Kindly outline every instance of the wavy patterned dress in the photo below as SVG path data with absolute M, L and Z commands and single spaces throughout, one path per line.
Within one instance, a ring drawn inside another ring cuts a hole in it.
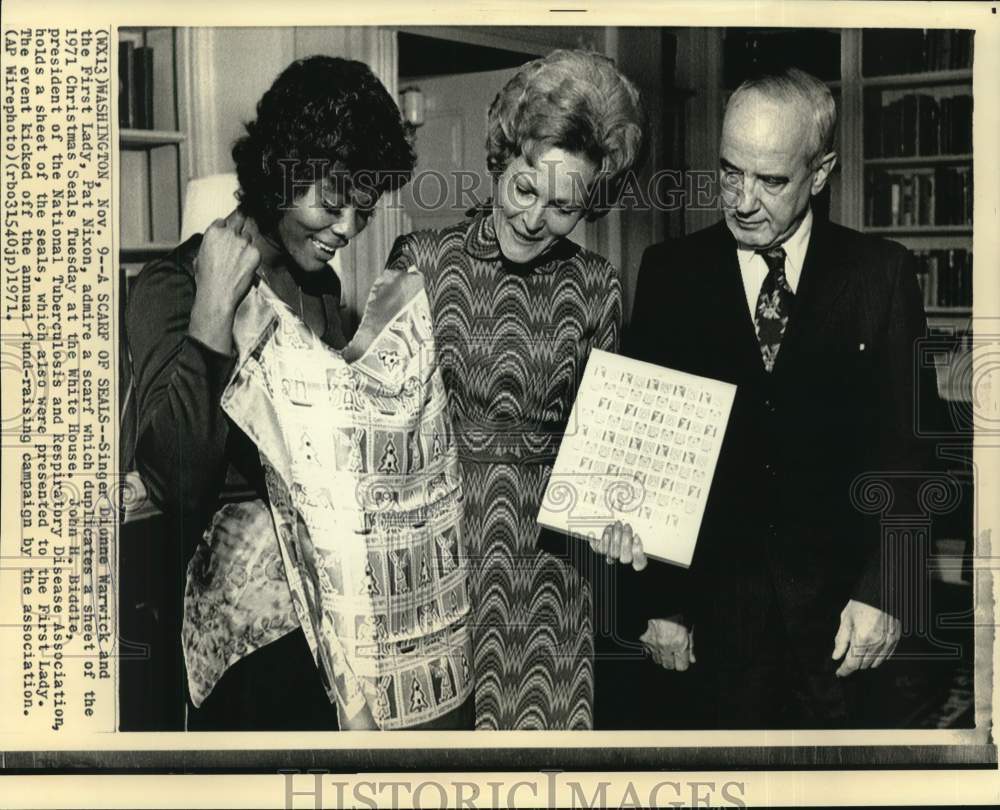
M 399 270 L 415 265 L 425 278 L 441 369 L 449 397 L 465 488 L 463 532 L 472 566 L 477 729 L 589 729 L 593 721 L 593 644 L 589 590 L 568 564 L 536 548 L 540 530 L 534 522 L 590 349 L 617 350 L 622 316 L 621 284 L 616 270 L 607 260 L 564 239 L 532 265 L 513 265 L 502 258 L 490 214 L 483 213 L 446 229 L 415 232 L 397 239 L 388 264 Z

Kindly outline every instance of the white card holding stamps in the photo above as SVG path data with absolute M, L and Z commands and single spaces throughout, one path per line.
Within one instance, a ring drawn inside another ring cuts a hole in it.
M 600 535 L 610 521 L 628 522 L 641 539 L 647 556 L 686 567 L 690 565 L 737 386 L 594 349 L 590 355 L 538 516 L 538 523 L 549 528 L 581 536 Z

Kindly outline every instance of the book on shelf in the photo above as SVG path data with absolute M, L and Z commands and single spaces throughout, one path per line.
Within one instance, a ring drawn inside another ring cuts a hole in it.
M 955 167 L 937 167 L 935 171 L 937 195 L 935 213 L 935 220 L 937 225 L 958 225 L 963 226 L 972 224 L 973 200 L 972 173 L 971 166 L 957 166 Z
M 966 308 L 972 306 L 972 253 L 965 249 L 912 250 L 916 263 L 917 280 L 923 295 L 924 308 Z
M 960 94 L 940 99 L 940 123 L 939 132 L 941 153 L 950 154 L 958 154 L 971 152 L 972 146 L 972 96 L 967 94 Z
M 866 226 L 911 228 L 921 226 L 971 226 L 973 205 L 972 171 L 969 165 L 955 166 L 888 168 L 871 168 L 866 172 L 864 217 Z
M 862 68 L 864 76 L 876 76 L 967 69 L 972 66 L 974 55 L 974 32 L 970 30 L 936 29 L 869 29 L 864 32 L 862 47 Z
M 153 49 L 148 46 L 137 46 L 131 40 L 121 40 L 119 44 L 119 127 L 123 129 L 153 129 Z
M 966 154 L 972 152 L 972 96 L 967 92 L 955 93 L 952 88 L 949 95 L 936 95 L 926 92 L 909 92 L 868 90 L 864 110 L 864 140 L 865 156 L 870 158 L 928 156 Z
M 917 224 L 922 223 L 932 225 L 936 223 L 935 210 L 935 174 L 928 172 L 916 173 L 916 198 Z
M 144 46 L 135 49 L 135 67 L 136 101 L 138 119 L 137 128 L 154 130 L 153 109 L 153 48 Z
M 941 125 L 940 104 L 936 98 L 925 93 L 916 95 L 916 139 L 915 148 L 917 154 L 930 156 L 950 152 L 941 148 L 941 139 L 940 135 Z M 969 121 L 969 129 L 971 134 L 971 115 Z
M 134 72 L 134 57 L 135 47 L 134 43 L 128 40 L 121 40 L 119 46 L 119 127 L 125 129 L 135 126 L 136 115 L 135 110 L 136 106 Z

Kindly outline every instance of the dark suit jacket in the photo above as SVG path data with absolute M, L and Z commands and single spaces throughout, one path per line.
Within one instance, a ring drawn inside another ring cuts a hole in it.
M 628 608 L 650 619 L 680 609 L 695 623 L 698 660 L 732 667 L 751 662 L 762 635 L 779 619 L 791 642 L 805 650 L 813 641 L 830 655 L 841 609 L 852 598 L 895 612 L 906 573 L 895 557 L 883 564 L 880 518 L 859 508 L 851 485 L 861 474 L 878 471 L 925 471 L 930 456 L 914 435 L 917 396 L 937 399 L 933 370 L 916 370 L 915 343 L 927 331 L 911 255 L 900 245 L 815 219 L 792 314 L 772 374 L 765 372 L 742 284 L 735 242 L 724 222 L 678 240 L 652 246 L 644 253 L 625 352 L 641 360 L 737 384 L 737 392 L 692 565 L 687 573 L 658 562 L 636 577 Z M 914 498 L 915 485 L 896 492 L 895 510 L 906 510 Z

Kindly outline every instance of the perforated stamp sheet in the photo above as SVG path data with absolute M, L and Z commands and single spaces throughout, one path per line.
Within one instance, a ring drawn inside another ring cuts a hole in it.
M 8 1 L 2 4 L 2 301 L 0 305 L 0 805 L 12 807 L 640 806 L 982 802 L 997 796 L 994 731 L 1000 308 L 997 150 L 1000 17 L 992 3 L 746 1 L 433 4 Z M 260 394 L 299 418 L 303 396 L 332 391 L 297 434 L 275 414 L 288 458 L 266 459 L 252 406 L 236 422 L 221 404 L 236 372 L 235 312 L 262 280 L 301 342 L 335 358 L 330 378 L 259 376 Z M 421 322 L 382 336 L 380 376 L 357 385 L 352 348 L 374 338 L 362 314 L 386 268 L 420 275 Z M 649 567 L 586 542 L 618 522 L 641 538 Z M 392 642 L 394 683 L 374 664 L 352 688 L 339 649 L 382 655 Z M 334 611 L 350 546 L 352 620 Z M 359 397 L 372 406 L 371 423 L 344 422 Z M 197 657 L 209 672 L 193 695 L 187 667 Z M 322 513 L 322 549 L 302 540 Z M 433 355 L 396 356 L 413 343 L 434 343 Z M 570 538 L 560 552 L 542 542 L 551 529 Z

